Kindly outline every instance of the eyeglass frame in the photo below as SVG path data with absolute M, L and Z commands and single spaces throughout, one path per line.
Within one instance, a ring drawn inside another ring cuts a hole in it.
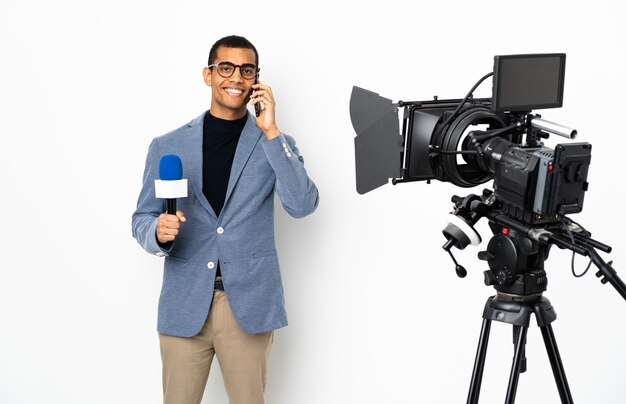
M 260 68 L 254 64 L 250 63 L 243 64 L 241 65 L 237 65 L 229 61 L 223 61 L 208 65 L 209 70 L 213 67 L 219 67 L 220 64 L 227 64 L 233 67 L 233 71 L 229 76 L 225 76 L 220 73 L 219 69 L 216 69 L 219 75 L 224 78 L 231 78 L 237 68 L 239 68 L 242 77 L 247 80 L 251 80 L 256 78 L 259 74 Z M 248 78 L 243 75 L 242 71 L 242 67 L 250 67 L 250 66 L 254 67 L 255 73 L 253 77 Z

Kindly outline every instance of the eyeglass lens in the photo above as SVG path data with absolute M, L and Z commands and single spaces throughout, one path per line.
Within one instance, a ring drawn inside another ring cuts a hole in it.
M 216 67 L 218 72 L 221 76 L 226 78 L 232 76 L 236 68 L 239 67 L 242 76 L 247 79 L 251 79 L 255 77 L 257 70 L 256 66 L 252 64 L 246 64 L 239 66 L 233 64 L 229 62 L 220 62 Z

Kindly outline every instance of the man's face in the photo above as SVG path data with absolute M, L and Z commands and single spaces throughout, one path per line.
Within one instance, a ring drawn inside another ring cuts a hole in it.
M 232 120 L 240 118 L 245 115 L 247 102 L 249 101 L 254 79 L 246 79 L 242 77 L 240 68 L 236 68 L 231 77 L 225 78 L 219 75 L 215 66 L 211 69 L 205 68 L 203 72 L 205 83 L 212 88 L 212 97 L 210 110 L 212 115 L 219 118 Z M 217 56 L 213 64 L 229 61 L 235 65 L 256 64 L 255 55 L 252 49 L 219 47 L 217 50 Z

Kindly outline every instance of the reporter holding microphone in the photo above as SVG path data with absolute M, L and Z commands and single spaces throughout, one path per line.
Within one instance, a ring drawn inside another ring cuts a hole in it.
M 166 155 L 160 158 L 159 169 L 159 180 L 155 180 L 155 197 L 166 199 L 166 212 L 160 215 L 157 222 L 156 237 L 160 244 L 167 248 L 168 243 L 173 242 L 180 228 L 180 222 L 186 221 L 183 212 L 176 209 L 176 199 L 187 197 L 187 180 L 182 178 L 183 174 L 182 162 L 177 155 Z
M 156 231 L 156 235 L 157 239 L 160 243 L 164 245 L 168 243 L 173 241 L 178 233 L 180 228 L 180 222 L 185 222 L 186 220 L 182 211 L 178 210 L 175 214 L 162 213 L 158 219 Z
M 158 328 L 163 368 L 163 391 L 165 404 L 200 404 L 214 355 L 218 358 L 230 404 L 253 404 L 264 403 L 267 368 L 274 330 L 287 325 L 279 263 L 274 241 L 274 194 L 278 195 L 284 209 L 295 218 L 306 216 L 316 209 L 319 197 L 317 189 L 304 168 L 303 160 L 293 138 L 281 132 L 275 123 L 275 101 L 271 87 L 259 82 L 258 54 L 255 47 L 244 37 L 228 36 L 217 41 L 210 50 L 208 64 L 203 71 L 204 83 L 211 88 L 211 108 L 180 128 L 154 139 L 149 147 L 142 187 L 132 222 L 132 234 L 147 252 L 164 257 L 164 273 L 158 313 Z M 187 185 L 185 196 L 176 198 L 177 207 L 167 212 L 163 197 L 171 199 L 178 193 L 160 193 L 168 175 L 159 177 L 159 159 L 170 155 L 178 155 Z M 249 113 L 247 107 L 249 102 L 258 108 L 258 113 Z

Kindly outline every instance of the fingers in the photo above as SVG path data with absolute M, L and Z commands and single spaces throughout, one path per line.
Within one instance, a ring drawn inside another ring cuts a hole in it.
M 175 215 L 168 214 L 164 213 L 160 215 L 158 219 L 156 232 L 158 240 L 163 243 L 174 240 L 179 233 L 180 225 L 180 221 L 185 222 L 186 220 L 182 211 L 177 211 Z
M 257 89 L 253 89 L 253 91 L 251 94 L 251 98 L 255 98 L 259 96 L 264 94 L 268 94 L 272 97 L 273 97 L 273 93 L 272 93 L 271 89 L 267 88 L 259 88 Z
M 271 93 L 272 91 L 270 86 L 261 83 L 257 83 L 252 85 L 253 91 L 257 91 L 264 90 L 268 91 Z
M 265 99 L 274 103 L 273 93 L 270 87 L 266 85 L 260 84 L 252 84 L 253 91 L 250 98 L 253 102 L 255 99 L 262 98 L 265 103 Z
M 251 101 L 261 98 L 273 99 L 272 95 L 268 92 L 265 90 L 259 90 L 252 93 L 252 94 L 250 98 Z
M 280 134 L 280 132 L 276 126 L 275 117 L 275 102 L 272 90 L 269 86 L 260 83 L 252 85 L 254 91 L 251 96 L 250 100 L 251 104 L 255 105 L 262 103 L 262 110 L 258 117 L 256 122 L 258 127 L 265 132 L 266 137 L 269 141 Z
M 262 110 L 268 109 L 266 108 L 272 109 L 274 108 L 275 102 L 272 90 L 270 86 L 261 83 L 257 83 L 252 85 L 253 92 L 250 97 L 251 104 L 255 105 L 262 101 L 264 109 Z
M 255 105 L 256 104 L 260 102 L 262 102 L 265 108 L 264 109 L 268 107 L 273 107 L 275 103 L 273 97 L 271 97 L 271 95 L 266 93 L 262 91 L 258 91 L 259 94 L 255 94 L 255 96 L 251 98 L 251 104 Z

